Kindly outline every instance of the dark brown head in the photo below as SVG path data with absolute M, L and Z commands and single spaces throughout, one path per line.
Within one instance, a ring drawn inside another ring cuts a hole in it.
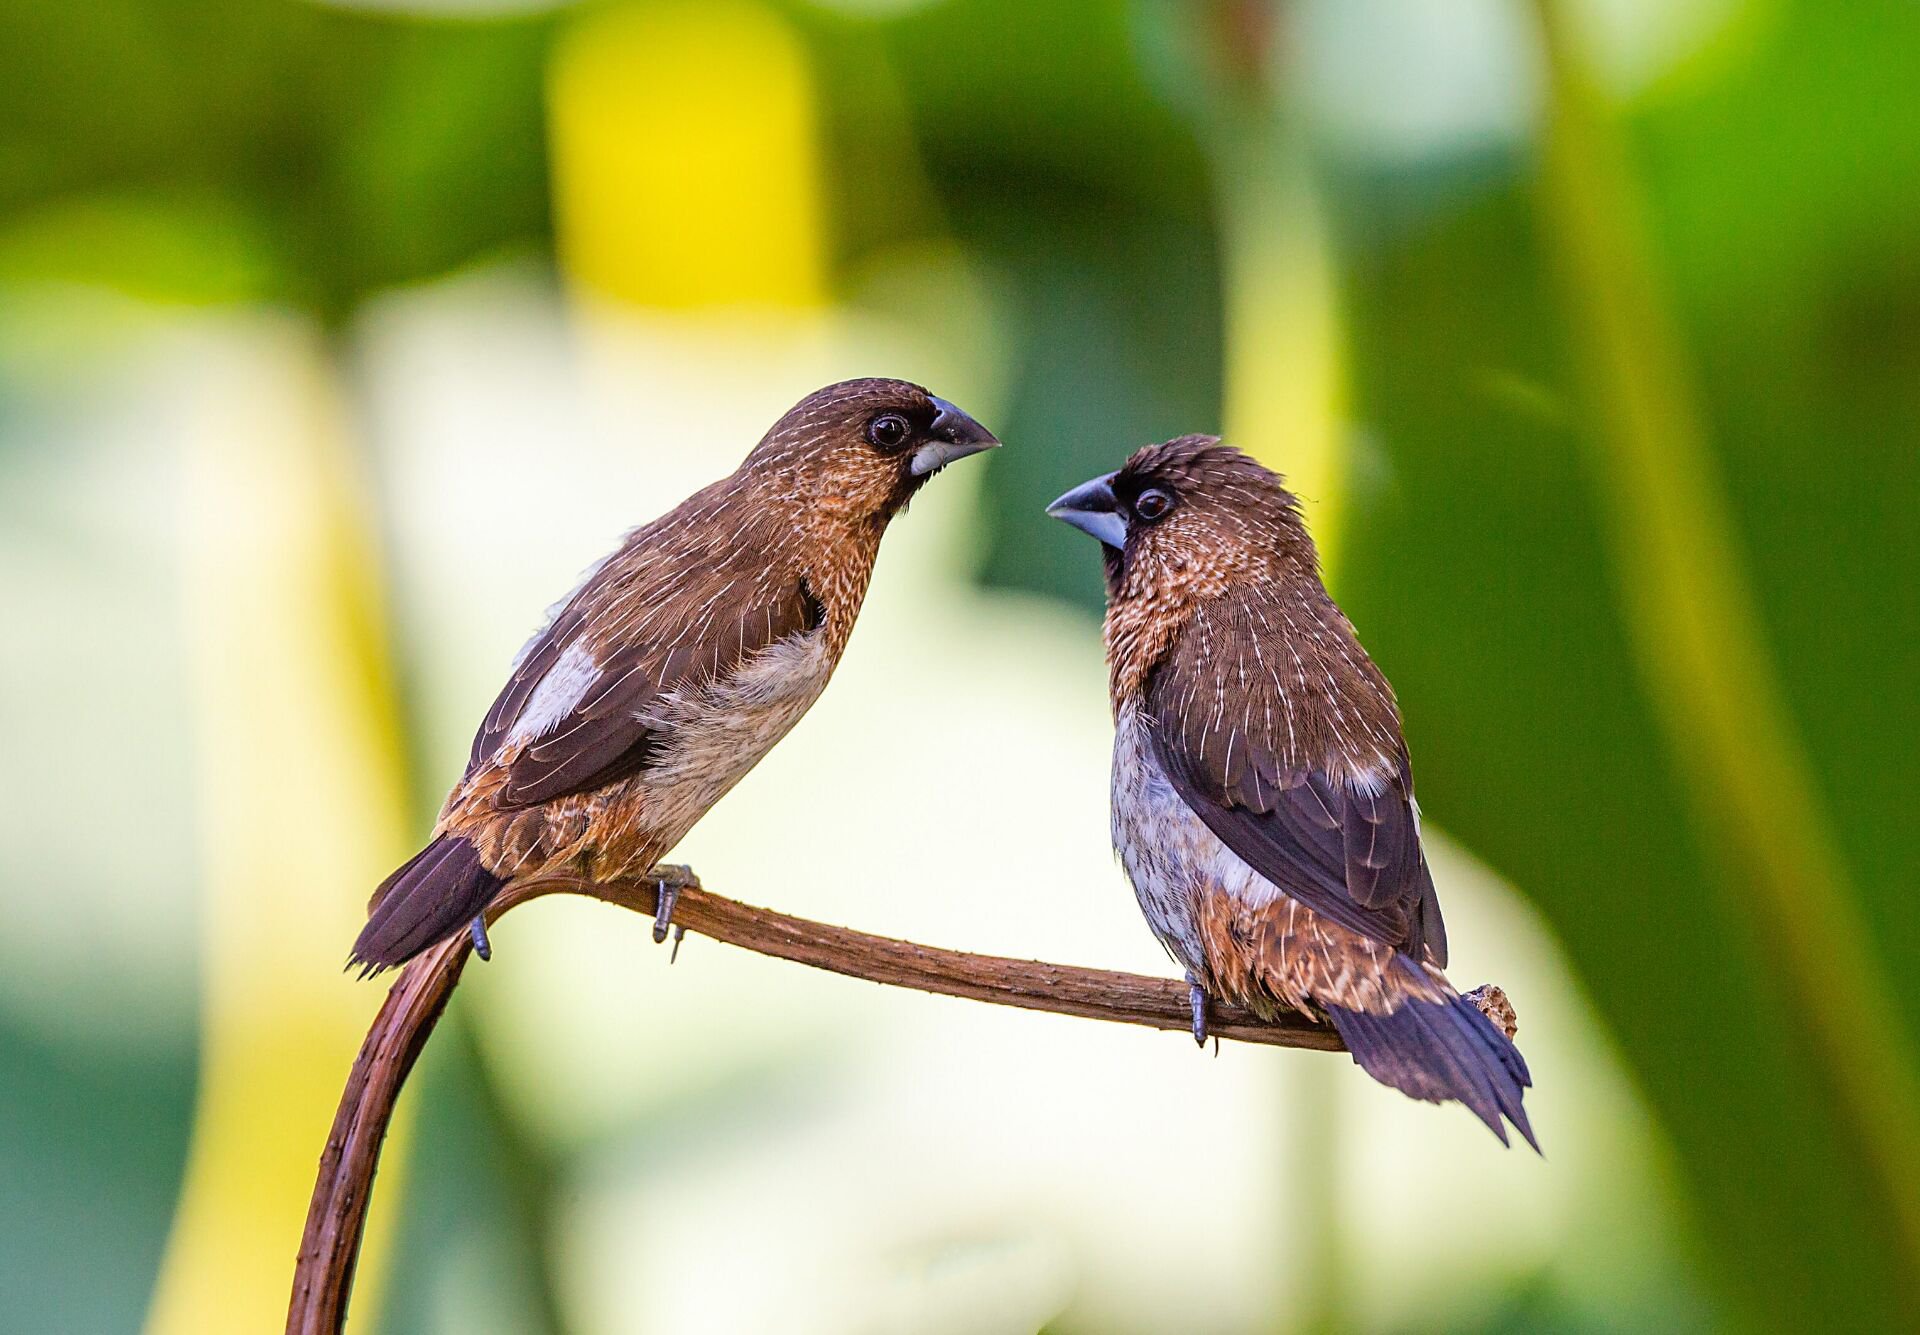
M 1053 502 L 1047 513 L 1096 537 L 1102 542 L 1109 596 L 1105 629 L 1114 706 L 1140 687 L 1203 604 L 1232 596 L 1285 600 L 1305 607 L 1327 602 L 1318 577 L 1317 558 L 1294 498 L 1277 475 L 1214 437 L 1195 435 L 1141 448 L 1118 471 L 1089 481 Z
M 1058 498 L 1047 512 L 1102 541 L 1110 598 L 1149 597 L 1181 601 L 1206 599 L 1241 581 L 1306 576 L 1318 582 L 1317 556 L 1294 498 L 1278 475 L 1213 436 L 1190 435 L 1140 449 L 1118 471 L 1094 479 Z
M 778 420 L 742 465 L 742 471 L 788 487 L 813 515 L 860 523 L 889 520 L 935 472 L 951 461 L 998 446 L 998 440 L 968 414 L 919 386 L 903 381 L 871 378 L 840 382 L 809 394 Z

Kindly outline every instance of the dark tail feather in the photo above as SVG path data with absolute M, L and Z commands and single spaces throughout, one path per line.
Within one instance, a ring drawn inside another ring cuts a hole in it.
M 424 949 L 466 927 L 485 908 L 505 882 L 484 867 L 474 846 L 462 837 L 448 835 L 435 840 L 387 878 L 373 895 L 368 922 L 354 944 L 348 967 L 361 966 L 364 977 L 401 964 Z
M 1441 1003 L 1407 998 L 1390 1014 L 1373 1014 L 1331 1006 L 1324 1007 L 1359 1066 L 1376 1079 L 1422 1101 L 1460 1101 L 1484 1121 L 1505 1144 L 1510 1144 L 1503 1116 L 1538 1153 L 1540 1149 L 1523 1107 L 1523 1091 L 1533 1083 L 1525 1062 L 1515 1045 L 1471 1002 L 1456 995 Z M 1398 962 L 1410 971 L 1419 967 L 1403 956 Z

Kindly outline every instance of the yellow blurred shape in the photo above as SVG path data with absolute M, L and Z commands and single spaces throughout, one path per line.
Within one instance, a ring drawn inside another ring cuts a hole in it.
M 549 78 L 556 244 L 569 275 L 588 288 L 643 306 L 679 309 L 735 305 L 811 308 L 824 304 L 823 226 L 812 79 L 800 41 L 787 22 L 765 6 L 738 0 L 618 8 L 583 16 L 557 44 Z
M 315 1167 L 349 1066 L 383 990 L 342 979 L 343 957 L 358 928 L 365 892 L 406 852 L 401 749 L 381 629 L 369 529 L 328 363 L 315 338 L 300 328 L 262 318 L 196 343 L 181 363 L 192 403 L 182 520 L 195 678 L 196 780 L 204 866 L 202 1071 L 187 1176 L 149 1320 L 151 1332 L 262 1331 L 282 1325 Z M 392 1220 L 393 1180 L 383 1177 L 389 1207 L 375 1212 L 355 1310 L 373 1313 L 383 1221 Z
M 1342 498 L 1348 479 L 1345 419 L 1346 387 L 1332 258 L 1304 154 L 1288 137 L 1266 124 L 1243 125 L 1224 137 L 1222 170 L 1225 283 L 1226 438 L 1284 474 L 1302 503 L 1325 566 L 1332 571 L 1341 536 Z

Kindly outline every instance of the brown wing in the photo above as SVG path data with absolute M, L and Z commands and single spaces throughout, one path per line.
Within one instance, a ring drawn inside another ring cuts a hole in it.
M 526 649 L 473 741 L 468 776 L 486 764 L 500 764 L 507 775 L 493 802 L 501 807 L 524 807 L 603 787 L 642 771 L 655 755 L 662 739 L 648 717 L 661 696 L 678 689 L 712 682 L 728 675 L 750 656 L 786 637 L 819 627 L 824 613 L 801 576 L 754 565 L 761 551 L 737 551 L 717 566 L 678 542 L 649 542 L 643 532 L 593 574 Z M 590 673 L 590 679 L 571 705 L 529 738 L 515 733 L 545 680 L 556 671 Z
M 1282 891 L 1323 916 L 1368 937 L 1446 962 L 1444 929 L 1418 834 L 1410 771 L 1390 691 L 1331 602 L 1290 605 L 1229 596 L 1207 605 L 1180 635 L 1148 682 L 1145 699 L 1155 755 L 1177 792 L 1224 844 Z

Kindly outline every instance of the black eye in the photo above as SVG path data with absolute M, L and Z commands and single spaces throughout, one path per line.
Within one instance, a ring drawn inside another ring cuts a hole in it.
M 868 440 L 877 448 L 887 453 L 896 450 L 904 445 L 912 434 L 912 429 L 907 419 L 896 413 L 886 413 L 875 417 L 868 425 L 866 433 Z
M 1142 522 L 1152 523 L 1162 518 L 1171 511 L 1174 505 L 1173 496 L 1167 491 L 1157 487 L 1143 490 L 1135 500 L 1132 507 L 1135 516 Z

